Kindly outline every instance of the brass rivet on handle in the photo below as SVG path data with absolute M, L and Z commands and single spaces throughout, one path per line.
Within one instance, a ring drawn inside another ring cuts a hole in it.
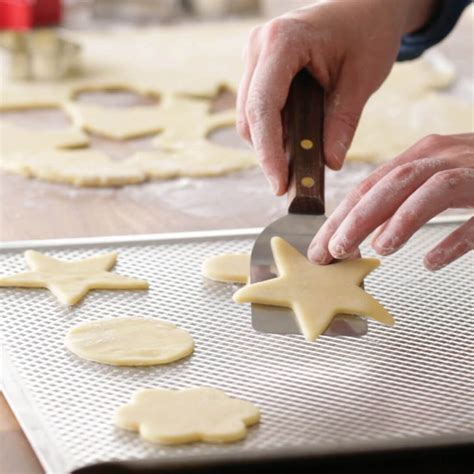
M 300 145 L 303 149 L 308 150 L 312 149 L 314 146 L 314 144 L 312 140 L 306 139 L 304 139 L 300 141 Z
M 309 177 L 303 177 L 301 180 L 301 184 L 303 187 L 310 188 L 314 186 L 315 184 L 315 182 L 313 178 Z

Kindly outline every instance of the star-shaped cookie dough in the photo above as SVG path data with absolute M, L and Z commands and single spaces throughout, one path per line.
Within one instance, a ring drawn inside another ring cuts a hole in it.
M 247 427 L 257 423 L 260 418 L 260 410 L 250 402 L 229 397 L 225 392 L 214 388 L 204 387 L 197 387 L 182 390 L 154 389 L 139 390 L 134 395 L 131 402 L 119 408 L 115 415 L 115 424 L 121 428 L 138 431 L 143 439 L 164 444 L 181 444 L 202 441 L 210 443 L 225 443 L 237 441 L 245 437 L 247 433 Z
M 25 259 L 31 271 L 10 276 L 0 278 L 0 287 L 14 287 L 47 288 L 56 296 L 61 303 L 72 306 L 78 302 L 92 289 L 107 289 L 111 290 L 120 289 L 124 290 L 147 289 L 149 285 L 146 281 L 119 275 L 108 271 L 116 264 L 117 254 L 113 252 L 77 261 L 62 261 L 28 249 L 25 253 Z
M 323 333 L 337 314 L 353 314 L 372 318 L 386 325 L 394 325 L 394 319 L 382 305 L 360 287 L 364 277 L 379 265 L 379 260 L 363 258 L 355 260 L 338 262 L 330 265 L 316 265 L 311 263 L 293 247 L 280 237 L 274 237 L 270 242 L 279 277 L 245 286 L 237 291 L 232 298 L 238 303 L 249 302 L 291 308 L 294 312 L 299 325 L 307 340 L 313 341 Z

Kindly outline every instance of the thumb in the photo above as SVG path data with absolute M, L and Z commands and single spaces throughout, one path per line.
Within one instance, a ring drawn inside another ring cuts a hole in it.
M 341 168 L 352 141 L 364 106 L 370 94 L 362 92 L 359 88 L 357 78 L 346 74 L 342 74 L 334 90 L 327 95 L 326 100 L 324 130 L 324 147 L 326 163 L 329 168 L 336 170 Z

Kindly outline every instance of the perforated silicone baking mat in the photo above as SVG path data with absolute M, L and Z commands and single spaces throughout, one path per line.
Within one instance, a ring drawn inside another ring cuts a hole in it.
M 472 348 L 474 323 L 472 286 L 474 265 L 472 253 L 437 273 L 429 273 L 422 265 L 422 254 L 454 228 L 452 224 L 426 225 L 398 255 L 383 259 L 382 266 L 366 279 L 366 288 L 392 312 L 398 322 L 393 329 L 369 322 L 369 334 L 360 338 L 321 337 L 316 343 L 308 343 L 299 335 L 276 335 L 257 333 L 251 327 L 250 306 L 233 304 L 231 298 L 236 286 L 203 280 L 199 271 L 204 258 L 226 252 L 246 252 L 251 249 L 253 232 L 199 234 L 143 238 L 41 243 L 33 246 L 59 258 L 75 259 L 113 250 L 118 251 L 117 272 L 149 280 L 150 291 L 92 291 L 79 306 L 63 308 L 47 290 L 0 289 L 0 310 L 4 358 L 4 390 L 44 466 L 50 472 L 67 472 L 86 465 L 109 460 L 155 459 L 158 465 L 197 456 L 202 459 L 220 456 L 230 459 L 290 452 L 324 453 L 329 451 L 350 452 L 358 446 L 414 446 L 433 440 L 472 439 L 474 404 L 472 376 Z M 164 447 L 141 440 L 137 434 L 114 427 L 111 421 L 115 409 L 127 401 L 135 390 L 146 387 L 178 388 L 199 385 L 213 386 L 261 406 L 262 419 L 243 442 L 225 446 L 200 444 L 177 447 Z M 67 351 L 62 342 L 68 328 L 83 321 L 128 315 L 162 318 L 188 329 L 195 337 L 196 353 L 186 360 L 166 366 L 147 368 L 116 368 L 82 360 Z M 3 248 L 0 253 L 0 274 L 16 273 L 25 270 L 21 243 Z M 363 254 L 373 254 L 365 245 Z

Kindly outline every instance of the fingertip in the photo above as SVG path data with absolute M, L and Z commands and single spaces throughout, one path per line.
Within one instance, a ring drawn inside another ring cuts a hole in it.
M 236 124 L 236 128 L 239 135 L 242 139 L 249 143 L 251 143 L 251 136 L 250 129 L 248 123 L 245 118 L 239 117 L 237 120 Z
M 280 182 L 279 178 L 273 175 L 269 174 L 268 176 L 267 174 L 267 181 L 269 182 L 271 190 L 272 190 L 273 194 L 278 195 L 276 196 L 280 195 L 280 188 L 281 190 Z
M 312 246 L 308 249 L 307 256 L 310 262 L 320 265 L 326 265 L 332 262 L 333 259 L 331 255 L 328 251 L 318 244 L 314 246 Z
M 398 250 L 403 245 L 399 238 L 389 235 L 385 232 L 381 232 L 381 233 L 377 238 L 373 239 L 371 243 L 372 247 L 379 255 L 383 256 L 387 256 L 392 254 Z
M 447 265 L 443 264 L 435 263 L 431 261 L 426 257 L 425 256 L 423 263 L 426 269 L 432 272 L 435 272 L 441 269 Z
M 347 245 L 343 243 L 339 237 L 333 238 L 329 241 L 328 250 L 332 257 L 339 260 L 344 259 L 350 256 L 351 250 L 347 248 Z
M 443 256 L 443 252 L 439 248 L 435 248 L 424 256 L 423 263 L 426 269 L 432 272 L 438 271 L 447 265 L 441 257 Z
M 325 162 L 327 166 L 331 169 L 335 171 L 339 171 L 343 166 L 345 155 L 342 155 L 335 153 L 329 149 L 329 150 L 326 151 L 325 156 Z

